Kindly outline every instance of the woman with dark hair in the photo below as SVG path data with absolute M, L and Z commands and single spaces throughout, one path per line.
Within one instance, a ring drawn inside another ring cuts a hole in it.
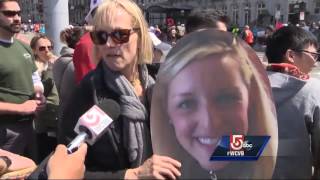
M 72 61 L 73 59 L 74 49 L 77 43 L 81 37 L 85 32 L 84 28 L 80 27 L 71 27 L 73 28 L 68 28 L 60 32 L 60 39 L 63 43 L 67 45 L 67 46 L 62 47 L 60 54 L 61 56 L 57 59 L 53 65 L 53 75 L 56 86 L 59 94 L 60 102 L 60 108 L 63 109 L 64 107 L 64 102 L 67 102 L 76 86 L 74 71 L 74 65 Z
M 54 62 L 57 58 L 52 52 L 53 48 L 53 43 L 46 35 L 40 34 L 33 37 L 30 43 L 35 59 L 35 63 L 38 69 L 37 70 L 40 76 L 44 87 L 43 94 L 46 99 L 46 106 L 44 110 L 38 113 L 35 119 L 35 129 L 38 134 L 37 134 L 39 154 L 38 161 L 40 161 L 44 158 L 53 150 L 56 145 L 56 137 L 48 134 L 55 134 L 57 126 L 57 111 L 59 104 L 59 98 L 57 90 L 53 79 L 52 70 L 52 66 Z
M 319 157 L 320 129 L 319 123 L 320 119 L 320 98 L 319 94 L 320 84 L 319 80 L 310 77 L 310 72 L 318 59 L 319 53 L 317 52 L 318 44 L 316 37 L 310 32 L 298 27 L 292 26 L 288 27 L 283 27 L 275 32 L 269 38 L 267 43 L 266 54 L 269 64 L 267 68 L 269 78 L 272 88 L 277 109 L 277 114 L 279 130 L 279 147 L 277 163 L 275 171 L 274 178 L 279 179 L 287 178 L 290 179 L 311 179 L 313 175 L 319 179 L 320 165 Z
M 58 124 L 61 120 L 62 112 L 63 112 L 68 101 L 72 95 L 76 87 L 75 70 L 73 61 L 74 49 L 77 43 L 85 32 L 84 27 L 71 27 L 61 31 L 60 36 L 60 41 L 67 45 L 61 48 L 60 54 L 61 56 L 54 62 L 52 70 L 54 79 L 57 89 L 59 95 L 59 99 L 60 103 L 58 111 Z M 58 131 L 58 140 L 60 137 Z

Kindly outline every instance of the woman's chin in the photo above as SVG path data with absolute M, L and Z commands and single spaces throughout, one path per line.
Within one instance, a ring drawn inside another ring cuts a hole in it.
M 206 170 L 210 171 L 211 170 L 218 171 L 224 168 L 229 162 L 225 161 L 208 161 L 210 162 L 201 163 L 199 162 L 201 167 Z
M 113 71 L 120 71 L 125 68 L 121 65 L 121 64 L 113 62 L 106 62 L 106 65 Z

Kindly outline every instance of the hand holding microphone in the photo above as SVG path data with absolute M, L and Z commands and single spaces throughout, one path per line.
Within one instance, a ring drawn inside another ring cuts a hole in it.
M 38 167 L 27 179 L 47 179 L 46 171 L 45 173 L 47 164 L 52 167 L 60 167 L 60 171 L 68 171 L 68 168 L 61 168 L 60 165 L 65 163 L 63 157 L 70 157 L 72 160 L 72 156 L 68 156 L 68 154 L 76 153 L 79 148 L 81 149 L 80 145 L 84 143 L 85 141 L 92 145 L 96 142 L 96 140 L 104 134 L 112 121 L 117 119 L 120 114 L 120 107 L 118 103 L 113 100 L 109 99 L 104 99 L 99 105 L 95 105 L 91 108 L 84 114 L 80 117 L 74 130 L 79 134 L 67 147 L 67 148 L 62 145 L 59 145 L 56 152 L 49 155 L 46 159 L 42 161 Z M 79 163 L 75 160 L 73 164 L 65 165 L 71 168 L 74 164 Z M 67 172 L 65 172 L 66 178 L 59 176 L 61 178 L 65 179 L 69 177 Z M 80 150 L 79 154 L 85 154 L 84 150 Z M 49 158 L 53 156 L 50 164 L 48 164 Z M 46 169 L 50 172 L 50 166 Z M 77 157 L 81 155 L 73 155 Z M 78 177 L 74 179 L 79 179 Z
M 62 145 L 58 145 L 56 148 L 55 153 L 50 157 L 46 170 L 48 174 L 48 179 L 83 179 L 85 168 L 84 162 L 87 151 L 87 146 L 84 142 L 79 148 L 79 149 L 72 154 L 68 154 L 66 146 Z
M 72 153 L 77 150 L 81 143 L 85 141 L 92 146 L 100 136 L 104 134 L 107 129 L 107 128 L 113 121 L 117 119 L 120 114 L 120 107 L 116 101 L 108 99 L 104 99 L 99 105 L 95 105 L 91 108 L 84 114 L 80 117 L 75 127 L 74 131 L 78 133 L 78 136 L 67 146 L 68 148 L 68 154 Z

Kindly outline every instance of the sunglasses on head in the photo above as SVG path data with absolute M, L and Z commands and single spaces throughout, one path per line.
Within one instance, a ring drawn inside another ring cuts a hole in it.
M 15 15 L 21 16 L 21 11 L 17 11 L 7 10 L 2 10 L 1 12 L 4 16 L 8 17 L 12 17 L 17 16 Z
M 127 43 L 129 40 L 131 34 L 136 31 L 140 29 L 138 28 L 134 28 L 132 29 L 117 29 L 109 33 L 105 31 L 99 30 L 90 32 L 90 35 L 92 40 L 94 44 L 99 45 L 104 45 L 108 41 L 108 37 L 110 37 L 113 41 L 114 43 L 119 44 Z
M 45 51 L 47 48 L 50 52 L 53 48 L 53 46 L 41 46 L 37 49 L 40 51 Z

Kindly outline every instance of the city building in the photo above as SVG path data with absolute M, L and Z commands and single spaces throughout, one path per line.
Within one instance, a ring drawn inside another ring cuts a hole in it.
M 45 22 L 45 15 L 46 17 L 45 10 L 46 8 L 44 4 L 44 0 L 19 0 L 19 2 L 22 8 L 22 22 L 37 23 Z M 70 24 L 79 25 L 84 23 L 84 19 L 86 15 L 89 10 L 90 2 L 90 0 L 70 0 L 68 1 L 69 11 L 69 18 Z
M 43 4 L 43 0 L 19 0 L 20 5 L 22 9 L 22 22 L 27 23 L 40 23 L 44 22 L 44 15 L 43 8 L 44 10 Z
M 90 7 L 90 0 L 69 0 L 69 18 L 70 24 L 75 25 L 83 25 L 85 22 L 85 17 L 89 11 Z
M 217 9 L 223 11 L 230 19 L 232 24 L 243 26 L 246 24 L 262 25 L 275 23 L 275 21 L 279 21 L 283 23 L 298 23 L 301 21 L 311 22 L 320 20 L 320 0 L 169 0 L 165 1 L 161 0 L 144 0 L 144 6 L 148 14 L 147 18 L 150 24 L 157 24 L 165 21 L 164 19 L 168 17 L 168 13 L 172 7 L 178 8 L 181 7 L 179 19 L 187 13 L 186 8 L 203 8 L 201 9 L 210 8 Z M 152 11 L 155 10 L 162 9 L 162 11 Z
M 186 17 L 191 10 L 195 8 L 214 8 L 223 11 L 230 18 L 231 23 L 241 27 L 247 24 L 270 24 L 276 21 L 280 21 L 284 23 L 298 23 L 302 20 L 307 22 L 318 22 L 320 19 L 320 0 L 135 0 L 144 12 L 149 24 L 153 25 L 158 24 L 164 24 L 168 18 L 173 18 L 178 23 L 183 23 Z M 43 0 L 19 0 L 22 7 L 22 22 L 41 22 L 45 21 L 45 14 Z M 69 0 L 69 14 L 70 24 L 79 25 L 84 23 L 84 18 L 89 10 L 90 0 Z

